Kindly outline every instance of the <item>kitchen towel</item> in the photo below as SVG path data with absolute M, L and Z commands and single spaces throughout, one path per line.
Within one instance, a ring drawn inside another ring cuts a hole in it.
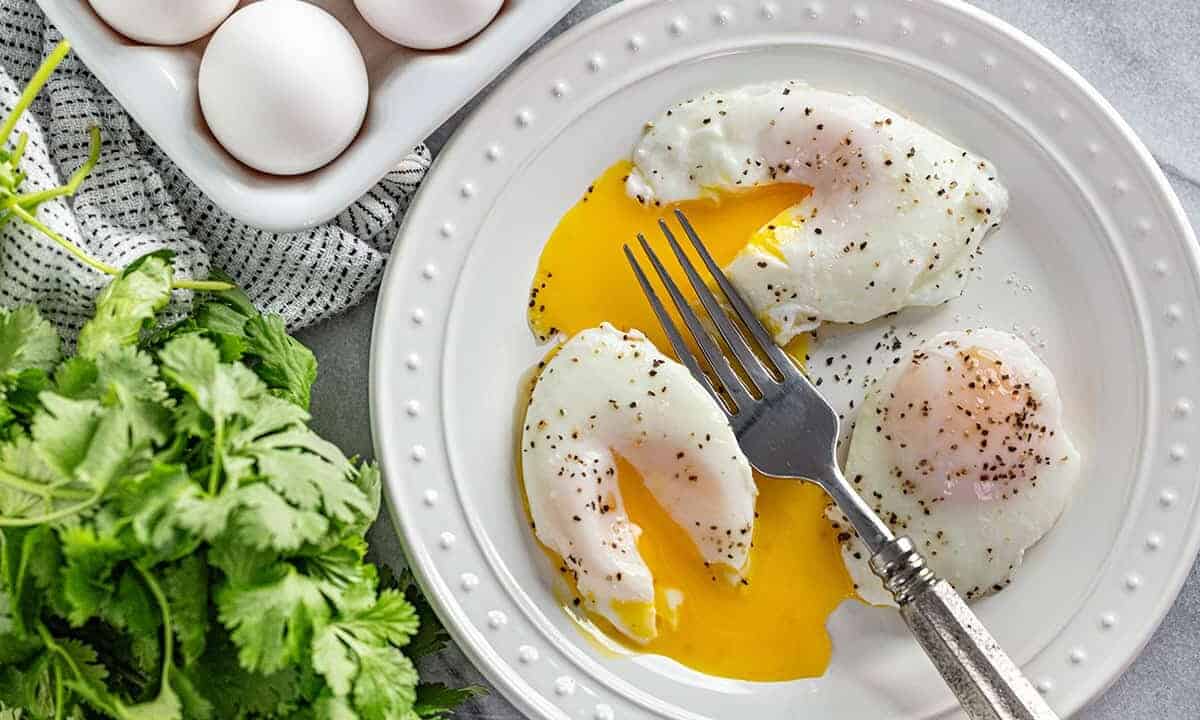
M 177 277 L 205 278 L 212 268 L 230 274 L 264 312 L 280 314 L 293 330 L 338 313 L 360 301 L 378 282 L 397 227 L 430 163 L 430 152 L 421 145 L 370 191 L 329 223 L 303 232 L 268 233 L 239 222 L 209 201 L 141 130 L 73 52 L 60 65 L 16 130 L 28 132 L 29 142 L 21 166 L 28 174 L 23 190 L 40 190 L 61 184 L 88 156 L 88 128 L 99 126 L 103 139 L 101 160 L 75 196 L 42 204 L 37 218 L 100 260 L 120 267 L 153 249 L 174 250 Z M 90 315 L 96 295 L 109 278 L 78 262 L 41 233 L 17 221 L 0 228 L 0 307 L 34 303 L 70 339 Z M 0 118 L 7 115 L 44 56 L 63 38 L 32 0 L 0 0 Z M 177 306 L 187 301 L 188 293 L 177 293 Z

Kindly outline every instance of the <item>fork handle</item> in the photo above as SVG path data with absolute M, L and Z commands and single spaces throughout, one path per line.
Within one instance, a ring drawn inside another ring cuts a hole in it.
M 871 559 L 872 570 L 880 577 L 897 602 L 901 615 L 926 653 L 958 699 L 967 716 L 973 720 L 1059 720 L 1056 715 L 950 584 L 936 576 L 907 537 L 899 537 L 886 542 Z

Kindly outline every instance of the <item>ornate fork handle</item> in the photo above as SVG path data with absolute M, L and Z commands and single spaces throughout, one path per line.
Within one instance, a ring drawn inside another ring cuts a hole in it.
M 958 594 L 945 580 L 937 578 L 908 538 L 900 537 L 886 542 L 871 559 L 872 570 L 880 577 L 897 602 L 902 616 L 925 651 L 956 696 L 967 715 L 973 720 L 1054 720 L 1058 718 Z

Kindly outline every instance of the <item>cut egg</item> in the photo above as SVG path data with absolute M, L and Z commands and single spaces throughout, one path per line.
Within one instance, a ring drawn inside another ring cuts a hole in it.
M 677 202 L 777 183 L 800 183 L 813 189 L 809 196 L 764 225 L 725 270 L 781 344 L 823 322 L 862 323 L 910 305 L 937 305 L 961 294 L 984 237 L 1000 223 L 1008 208 L 1008 196 L 992 164 L 898 113 L 864 97 L 818 90 L 791 80 L 708 93 L 671 107 L 650 124 L 634 153 L 635 166 L 627 181 L 627 192 L 641 203 Z
M 89 0 L 92 7 L 105 23 L 124 36 L 142 43 L 161 45 L 176 45 L 191 42 L 213 31 L 237 6 L 239 0 Z
M 969 601 L 1006 588 L 1027 551 L 1051 529 L 1068 504 L 1080 476 L 1080 457 L 1063 424 L 1062 403 L 1055 379 L 1048 368 L 1020 338 L 991 328 L 942 333 L 927 341 L 891 369 L 871 388 L 861 407 L 850 444 L 845 473 L 859 493 L 896 534 L 909 536 L 935 573 L 947 580 Z M 862 599 L 882 605 L 891 599 L 867 565 L 867 552 L 836 509 L 829 510 L 843 531 L 845 561 Z
M 676 520 L 679 514 L 670 497 L 655 493 L 638 468 L 618 451 L 612 453 L 624 513 L 637 531 L 634 543 L 652 582 L 655 631 L 635 637 L 619 628 L 648 628 L 651 619 L 643 577 L 640 602 L 618 606 L 606 616 L 592 610 L 575 581 L 573 567 L 557 552 L 547 549 L 567 609 L 586 637 L 610 651 L 655 654 L 711 676 L 770 682 L 819 676 L 827 669 L 832 649 L 825 622 L 836 606 L 853 594 L 834 530 L 824 515 L 828 497 L 814 485 L 753 474 L 757 497 L 749 555 L 740 572 L 726 563 L 708 563 L 692 531 Z M 561 219 L 543 249 L 530 293 L 528 311 L 533 334 L 541 341 L 577 336 L 607 321 L 620 328 L 639 328 L 664 356 L 671 357 L 670 347 L 620 248 L 642 231 L 666 263 L 673 263 L 671 250 L 655 227 L 677 207 L 686 212 L 718 262 L 727 262 L 743 247 L 755 230 L 804 197 L 808 189 L 796 184 L 778 184 L 676 204 L 640 205 L 626 195 L 624 185 L 633 166 L 622 160 L 598 177 Z M 804 335 L 786 349 L 801 361 L 804 357 Z M 666 411 L 681 427 L 695 420 Z M 682 289 L 694 303 L 691 289 L 685 282 Z M 563 357 L 561 349 L 548 362 Z
M 462 43 L 477 34 L 493 20 L 503 4 L 503 0 L 355 0 L 355 5 L 366 21 L 378 32 L 394 42 L 415 49 L 430 50 L 447 48 Z
M 330 13 L 301 0 L 262 0 L 239 9 L 213 35 L 202 58 L 198 80 L 200 104 L 206 122 L 220 144 L 236 158 L 256 170 L 279 175 L 297 175 L 318 169 L 337 157 L 353 141 L 365 117 L 368 100 L 368 77 L 363 57 L 348 31 Z
M 715 566 L 729 568 L 729 581 L 740 581 L 749 555 L 757 491 L 747 462 L 720 406 L 682 365 L 665 356 L 636 329 L 623 332 L 608 324 L 586 330 L 567 341 L 543 368 L 533 390 L 525 421 L 522 444 L 524 485 L 538 539 L 562 558 L 587 608 L 601 615 L 627 636 L 642 643 L 657 635 L 652 575 L 636 546 L 640 529 L 626 514 L 617 475 L 617 455 L 628 461 L 674 522 L 689 534 L 707 571 L 718 572 Z

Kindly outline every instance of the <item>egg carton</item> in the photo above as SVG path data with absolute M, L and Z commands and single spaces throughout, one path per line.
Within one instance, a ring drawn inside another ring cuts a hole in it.
M 326 166 L 299 176 L 278 176 L 259 172 L 239 162 L 219 144 L 203 118 L 197 96 L 198 69 L 209 36 L 178 46 L 142 45 L 118 34 L 100 19 L 85 0 L 37 0 L 47 17 L 71 42 L 78 55 L 155 142 L 212 201 L 238 219 L 265 230 L 281 232 L 309 228 L 336 216 L 396 166 L 412 149 L 500 73 L 570 10 L 579 0 L 507 0 L 497 17 L 479 35 L 451 49 L 429 52 L 400 47 L 371 28 L 348 0 L 312 0 L 343 23 L 361 50 L 367 67 L 370 98 L 364 125 L 346 150 Z

